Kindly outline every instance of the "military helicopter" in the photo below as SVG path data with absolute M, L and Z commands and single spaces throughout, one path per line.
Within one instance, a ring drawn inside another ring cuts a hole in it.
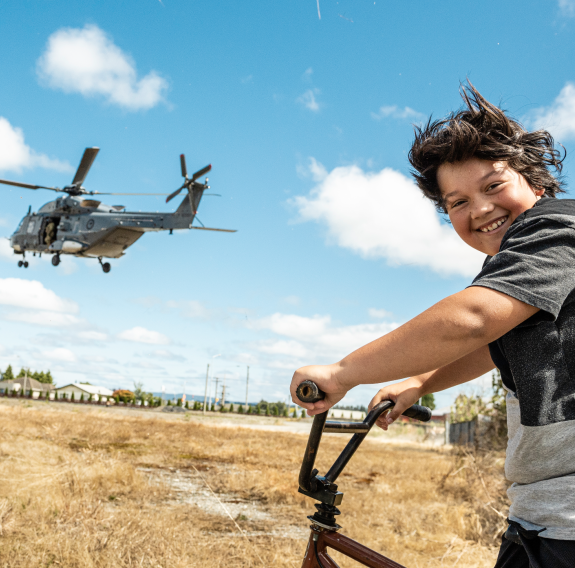
M 191 229 L 226 232 L 237 232 L 233 230 L 204 227 L 196 216 L 200 201 L 208 185 L 208 177 L 203 184 L 197 181 L 211 170 L 210 164 L 188 177 L 184 153 L 180 155 L 181 172 L 185 182 L 171 194 L 159 193 L 108 193 L 86 190 L 82 185 L 99 151 L 98 147 L 86 148 L 78 168 L 71 184 L 62 188 L 33 185 L 0 179 L 0 183 L 33 190 L 44 189 L 67 194 L 42 206 L 36 214 L 30 208 L 9 241 L 16 255 L 23 255 L 17 266 L 28 268 L 26 253 L 52 255 L 52 265 L 59 266 L 61 254 L 97 258 L 104 272 L 108 273 L 111 267 L 109 262 L 102 262 L 102 258 L 119 258 L 125 254 L 125 250 L 135 242 L 146 232 L 168 230 L 171 235 L 174 229 Z M 187 194 L 174 213 L 132 212 L 126 211 L 124 206 L 117 205 L 109 206 L 91 197 L 97 195 L 121 195 L 125 196 L 158 195 L 167 195 L 167 203 L 185 189 Z M 195 218 L 202 226 L 192 225 Z

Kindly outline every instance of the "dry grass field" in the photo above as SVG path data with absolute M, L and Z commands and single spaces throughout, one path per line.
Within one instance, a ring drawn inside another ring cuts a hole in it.
M 242 428 L 215 428 L 187 416 L 172 421 L 152 414 L 132 416 L 97 409 L 87 412 L 48 403 L 0 403 L 0 566 L 24 568 L 62 566 L 67 568 L 86 567 L 300 567 L 305 548 L 309 523 L 305 517 L 314 511 L 313 503 L 297 493 L 297 476 L 306 441 L 305 435 L 250 430 Z M 501 455 L 457 455 L 431 448 L 391 445 L 367 439 L 337 483 L 345 494 L 339 520 L 344 532 L 408 567 L 492 567 L 506 511 Z M 325 472 L 347 439 L 330 435 L 323 440 L 317 467 Z M 342 568 L 358 566 L 355 562 L 337 559 Z

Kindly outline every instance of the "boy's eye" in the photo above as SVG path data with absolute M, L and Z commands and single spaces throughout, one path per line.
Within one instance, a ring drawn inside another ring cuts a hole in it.
M 451 208 L 454 208 L 458 206 L 459 205 L 463 204 L 464 202 L 463 200 L 460 200 L 456 201 L 451 204 Z

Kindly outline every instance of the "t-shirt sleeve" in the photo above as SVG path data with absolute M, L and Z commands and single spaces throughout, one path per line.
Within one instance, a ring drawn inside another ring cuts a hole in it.
M 557 221 L 547 218 L 538 218 L 523 223 L 516 228 L 512 228 L 513 232 L 508 238 L 504 238 L 500 251 L 488 261 L 470 286 L 486 287 L 506 294 L 521 301 L 538 308 L 549 315 L 540 314 L 546 319 L 555 320 L 568 295 L 575 289 L 575 229 Z

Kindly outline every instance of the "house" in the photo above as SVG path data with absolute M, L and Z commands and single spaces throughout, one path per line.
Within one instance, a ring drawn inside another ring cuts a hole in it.
M 29 377 L 25 376 L 9 381 L 0 381 L 0 394 L 10 394 L 14 391 L 20 394 L 27 394 L 31 389 L 33 398 L 39 398 L 41 392 L 43 397 L 44 396 L 48 395 L 54 391 L 54 385 L 46 383 L 42 383 Z
M 73 393 L 75 401 L 79 401 L 83 395 L 83 400 L 89 400 L 105 402 L 113 395 L 113 391 L 104 387 L 95 386 L 93 385 L 73 383 L 57 388 L 56 391 L 58 398 L 64 398 L 71 399 Z

